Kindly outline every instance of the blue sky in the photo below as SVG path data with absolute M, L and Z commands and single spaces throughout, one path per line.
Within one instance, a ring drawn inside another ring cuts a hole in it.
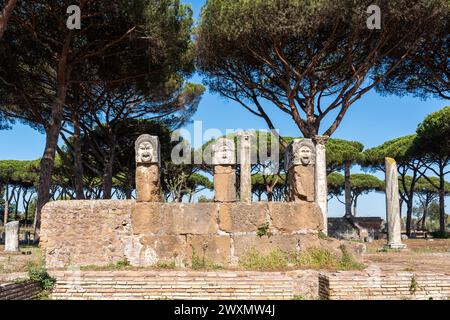
M 360 141 L 368 148 L 376 146 L 390 139 L 414 133 L 418 124 L 430 113 L 438 110 L 446 105 L 444 100 L 429 99 L 425 101 L 409 96 L 405 97 L 381 96 L 374 91 L 367 94 L 352 106 L 333 137 Z M 265 122 L 251 114 L 239 105 L 231 101 L 227 101 L 219 96 L 206 92 L 192 121 L 202 121 L 203 130 L 215 128 L 223 132 L 227 129 L 267 129 Z M 38 158 L 42 155 L 45 139 L 43 135 L 25 125 L 15 124 L 12 130 L 0 131 L 0 159 L 6 159 L 29 160 Z M 360 197 L 358 205 L 358 215 L 384 217 L 385 211 L 384 194 L 372 194 Z M 292 136 L 300 136 L 299 132 L 293 121 L 284 114 L 273 110 L 270 113 L 281 135 Z M 329 205 L 330 216 L 342 216 L 344 209 L 341 204 L 332 200 Z M 196 18 L 204 1 L 184 1 L 191 4 Z M 199 76 L 195 76 L 190 80 L 194 82 L 203 82 Z M 190 124 L 185 128 L 192 131 L 194 125 Z M 360 170 L 354 168 L 354 173 Z

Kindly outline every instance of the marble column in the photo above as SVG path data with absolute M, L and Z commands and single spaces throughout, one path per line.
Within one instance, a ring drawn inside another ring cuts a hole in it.
M 236 148 L 233 140 L 229 139 L 221 138 L 214 143 L 212 147 L 212 163 L 214 167 L 214 188 L 215 196 L 214 198 L 216 202 L 236 202 L 236 172 L 235 168 L 236 160 Z
M 252 138 L 254 134 L 250 132 L 241 132 L 238 136 L 240 141 L 239 146 L 239 153 L 240 157 L 239 161 L 240 165 L 240 202 L 251 202 L 252 200 L 251 170 L 251 152 Z
M 4 251 L 7 252 L 19 252 L 19 222 L 17 221 L 12 221 L 14 222 L 10 222 L 5 225 L 5 247 Z
M 135 147 L 136 155 L 136 202 L 163 202 L 160 180 L 160 146 L 158 137 L 145 134 L 140 136 L 136 141 Z
M 315 176 L 315 201 L 319 206 L 322 212 L 324 224 L 324 228 L 322 231 L 327 235 L 327 200 L 328 196 L 327 183 L 326 158 L 326 144 L 329 138 L 328 136 L 315 136 L 313 140 L 315 145 L 316 153 Z
M 399 193 L 397 169 L 397 164 L 395 160 L 391 158 L 385 158 L 385 162 L 386 204 L 386 218 L 388 237 L 388 242 L 387 246 L 391 249 L 403 249 L 407 246 L 401 242 L 401 221 L 400 212 Z
M 315 202 L 315 148 L 311 139 L 296 139 L 288 146 L 285 157 L 285 169 L 287 173 L 288 191 L 288 200 L 292 202 L 301 201 Z

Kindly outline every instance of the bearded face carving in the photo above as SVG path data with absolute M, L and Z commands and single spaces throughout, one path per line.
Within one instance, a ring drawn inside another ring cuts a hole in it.
M 159 163 L 159 153 L 158 144 L 159 146 L 158 138 L 153 136 L 147 135 L 141 135 L 137 140 L 135 145 L 136 159 L 136 163 L 146 164 L 153 163 Z

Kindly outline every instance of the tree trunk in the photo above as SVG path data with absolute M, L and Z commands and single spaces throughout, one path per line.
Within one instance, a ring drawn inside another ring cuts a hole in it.
M 344 162 L 345 184 L 345 216 L 347 216 L 347 217 L 352 215 L 351 206 L 351 196 L 350 167 L 351 163 L 347 161 Z
M 73 141 L 73 148 L 74 184 L 75 189 L 76 199 L 79 200 L 85 199 L 83 188 L 83 174 L 82 157 L 81 142 L 80 140 L 81 136 L 80 123 L 79 116 L 74 109 L 72 112 L 72 120 L 74 128 Z
M 112 191 L 112 184 L 113 164 L 110 155 L 108 155 L 105 160 L 104 164 L 103 181 L 103 199 L 111 199 Z
M 9 196 L 8 194 L 9 188 L 7 183 L 5 186 L 5 198 L 4 215 L 4 219 L 3 221 L 5 226 L 8 222 L 9 206 Z
M 18 215 L 18 206 L 20 195 L 22 190 L 20 187 L 17 192 L 15 207 L 14 216 L 14 221 L 17 221 Z
M 356 195 L 353 202 L 353 216 L 356 217 L 357 213 L 357 202 L 358 198 Z
M 422 224 L 421 229 L 423 231 L 425 230 L 426 226 L 426 220 L 428 208 L 428 206 L 424 206 L 423 211 L 423 215 L 421 223 Z
M 407 202 L 407 207 L 406 226 L 406 233 L 409 238 L 411 235 L 411 224 L 412 220 L 413 204 L 413 198 L 414 197 L 410 196 Z
M 445 203 L 445 180 L 444 171 L 445 167 L 443 162 L 439 162 L 439 177 L 440 181 L 439 190 L 439 206 L 440 216 L 439 220 L 440 224 L 440 232 L 442 236 L 446 236 L 446 224 Z
M 64 107 L 65 106 L 68 87 L 67 82 L 70 77 L 70 69 L 67 64 L 72 35 L 70 32 L 66 37 L 58 63 L 56 85 L 56 97 L 52 107 L 51 117 L 47 126 L 46 127 L 46 142 L 43 156 L 40 162 L 40 171 L 38 191 L 38 195 L 34 225 L 34 236 L 35 242 L 38 242 L 40 237 L 41 215 L 42 208 L 50 200 L 50 190 L 56 152 L 56 148 L 61 129 Z
M 2 39 L 3 35 L 6 30 L 8 21 L 16 5 L 17 1 L 18 0 L 9 0 L 6 4 L 2 11 L 0 13 L 0 39 Z

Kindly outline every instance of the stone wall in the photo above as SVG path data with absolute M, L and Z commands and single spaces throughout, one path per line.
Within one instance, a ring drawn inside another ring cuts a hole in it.
M 109 265 L 125 259 L 135 266 L 151 266 L 163 261 L 175 261 L 177 266 L 189 265 L 191 258 L 197 255 L 224 266 L 237 264 L 239 258 L 253 248 L 263 252 L 268 252 L 276 248 L 289 251 L 298 251 L 309 247 L 320 246 L 318 231 L 323 229 L 323 220 L 320 209 L 317 204 L 308 202 L 276 203 L 259 202 L 255 203 L 209 203 L 195 204 L 159 203 L 109 200 L 111 201 L 60 201 L 48 203 L 42 211 L 41 245 L 44 250 L 47 268 L 62 268 L 79 265 Z M 257 237 L 258 228 L 267 223 L 272 236 Z
M 52 299 L 81 299 L 85 300 L 94 299 L 100 300 L 113 299 L 153 300 L 162 299 L 190 300 L 195 299 L 253 299 L 257 300 L 292 299 L 299 296 L 309 299 L 316 299 L 318 291 L 318 275 L 316 271 L 304 270 L 306 271 L 278 272 L 218 272 L 144 271 L 83 271 L 74 273 L 59 271 L 51 272 L 51 276 L 55 277 L 57 281 L 52 294 Z
M 376 300 L 425 299 L 450 299 L 450 274 L 431 273 L 421 272 L 416 273 L 412 272 L 391 272 L 369 271 L 357 272 L 352 271 L 320 274 L 319 279 L 319 295 L 321 299 L 344 300 Z
M 10 283 L 0 284 L 0 300 L 31 300 L 35 299 L 41 290 L 39 284 L 39 283 L 31 281 L 25 281 L 18 283 Z

